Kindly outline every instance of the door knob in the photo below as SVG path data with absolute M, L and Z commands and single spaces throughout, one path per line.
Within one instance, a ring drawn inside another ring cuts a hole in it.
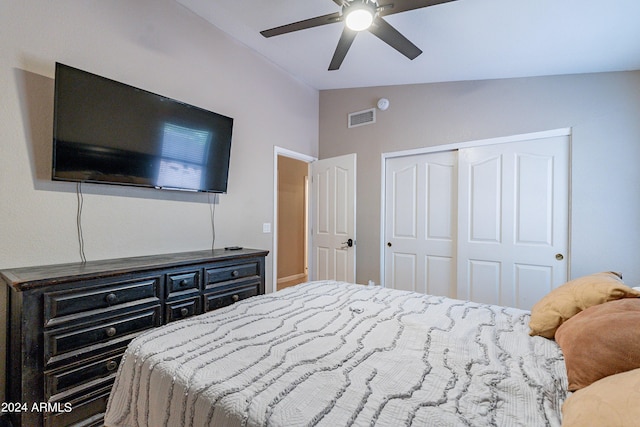
M 354 239 L 349 238 L 347 241 L 343 242 L 342 241 L 342 245 L 347 245 L 345 246 L 344 246 L 340 249 L 345 249 L 349 247 L 352 247 L 354 243 L 353 240 Z
M 563 254 L 562 254 L 559 253 L 555 255 L 556 260 L 560 261 L 564 259 L 564 258 Z
M 392 247 L 392 243 L 390 242 L 388 242 L 387 245 L 388 247 Z
M 110 305 L 116 302 L 117 300 L 117 295 L 114 293 L 109 293 L 105 298 L 106 302 Z

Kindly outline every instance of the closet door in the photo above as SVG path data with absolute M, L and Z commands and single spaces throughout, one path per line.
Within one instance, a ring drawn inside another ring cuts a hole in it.
M 422 293 L 455 297 L 456 291 L 455 277 L 456 265 L 455 261 L 457 162 L 457 152 L 449 151 L 386 159 L 385 169 L 385 286 L 397 289 L 414 291 Z
M 535 302 L 552 289 L 567 280 L 569 170 L 569 136 L 555 137 L 464 149 L 459 150 L 459 189 L 457 258 L 458 298 L 487 303 L 530 309 Z
M 384 277 L 384 285 L 388 287 L 487 303 L 530 309 L 537 300 L 568 279 L 569 135 L 564 135 L 473 147 L 458 150 L 389 158 L 385 160 Z

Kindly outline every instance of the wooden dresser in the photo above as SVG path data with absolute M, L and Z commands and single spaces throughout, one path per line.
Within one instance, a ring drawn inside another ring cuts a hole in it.
M 242 249 L 233 251 L 227 250 L 202 251 L 47 266 L 11 269 L 0 271 L 0 279 L 7 287 L 8 330 L 7 335 L 7 388 L 5 408 L 14 427 L 51 426 L 100 426 L 114 377 L 126 346 L 136 336 L 146 330 L 177 320 L 229 305 L 239 300 L 265 293 L 265 258 L 269 251 Z

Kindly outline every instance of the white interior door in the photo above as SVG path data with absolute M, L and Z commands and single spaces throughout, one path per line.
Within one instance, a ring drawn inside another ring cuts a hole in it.
M 356 239 L 356 154 L 350 154 L 316 161 L 311 164 L 312 190 L 312 241 L 311 280 L 338 280 L 355 283 Z
M 387 159 L 385 166 L 385 215 L 386 219 L 385 236 L 385 286 L 393 288 L 437 295 L 456 297 L 456 284 L 455 280 L 456 264 L 455 258 L 457 167 L 457 151 L 448 151 Z
M 566 281 L 568 273 L 568 256 L 569 140 L 568 135 L 548 138 L 464 149 L 459 151 L 458 272 L 458 298 L 487 303 L 530 309 L 533 304 L 552 289 Z

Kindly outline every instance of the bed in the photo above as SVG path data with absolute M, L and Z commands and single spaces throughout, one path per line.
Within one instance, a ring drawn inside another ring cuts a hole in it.
M 141 335 L 131 342 L 119 368 L 105 417 L 105 426 L 336 426 L 359 425 L 402 426 L 560 426 L 561 406 L 567 396 L 568 382 L 562 351 L 555 341 L 539 336 L 529 336 L 529 311 L 369 286 L 330 281 L 306 283 L 271 294 L 254 297 L 225 308 L 164 326 Z

